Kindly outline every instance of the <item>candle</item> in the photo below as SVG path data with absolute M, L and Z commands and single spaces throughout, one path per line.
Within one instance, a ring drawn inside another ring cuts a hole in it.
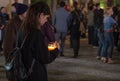
M 56 49 L 57 47 L 55 43 L 51 43 L 49 44 L 48 45 L 48 50 L 51 51 Z

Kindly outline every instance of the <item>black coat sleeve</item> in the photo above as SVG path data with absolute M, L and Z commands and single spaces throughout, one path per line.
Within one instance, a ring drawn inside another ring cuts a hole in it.
M 34 44 L 33 48 L 34 47 L 33 49 L 35 50 L 34 56 L 36 59 L 37 60 L 41 63 L 43 64 L 47 64 L 52 62 L 53 61 L 54 61 L 57 56 L 57 50 L 56 50 L 53 52 L 49 52 L 47 47 L 45 43 L 45 38 L 44 40 L 45 37 L 41 34 L 43 33 L 39 33 L 35 36 L 34 36 L 36 40 L 35 40 Z M 36 36 L 37 36 L 37 37 L 36 38 Z M 56 52 L 56 53 L 55 54 L 55 52 Z

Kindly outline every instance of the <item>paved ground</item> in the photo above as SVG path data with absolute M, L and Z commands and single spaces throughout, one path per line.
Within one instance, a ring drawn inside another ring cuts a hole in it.
M 2 57 L 0 53 L 0 81 L 7 81 L 6 77 L 5 76 L 5 72 L 4 67 L 3 67 L 5 62 L 4 59 L 3 54 Z
M 73 52 L 71 48 L 69 48 L 69 42 L 66 43 L 65 52 L 64 51 L 65 57 L 59 57 L 52 63 L 47 66 L 48 70 L 48 77 L 49 81 L 120 81 L 120 53 L 115 50 L 114 49 L 114 53 L 113 57 L 116 62 L 115 64 L 110 64 L 104 63 L 99 60 L 96 60 L 97 48 L 96 49 L 92 48 L 93 47 L 87 44 L 87 40 L 86 39 L 82 39 L 81 42 L 81 47 L 79 53 L 79 57 L 75 59 L 76 58 L 72 58 L 73 54 Z M 1 57 L 0 58 L 0 81 L 7 81 L 5 77 L 5 74 L 3 66 L 4 62 L 4 60 L 3 56 Z

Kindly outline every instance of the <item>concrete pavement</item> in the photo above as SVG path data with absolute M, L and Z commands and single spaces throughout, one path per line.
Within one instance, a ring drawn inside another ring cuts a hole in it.
M 81 39 L 81 44 L 79 52 L 79 57 L 77 58 L 72 58 L 73 54 L 73 52 L 71 48 L 69 48 L 69 41 L 67 44 L 65 51 L 65 57 L 59 57 L 52 63 L 48 65 L 48 71 L 49 81 L 120 81 L 120 53 L 115 50 L 114 49 L 113 59 L 114 59 L 116 63 L 114 64 L 110 64 L 104 63 L 99 60 L 98 60 L 95 58 L 97 54 L 97 48 L 93 48 L 92 46 L 87 44 L 87 39 Z
M 5 62 L 4 59 L 4 58 L 3 54 L 0 54 L 0 81 L 9 81 L 6 79 L 5 72 L 4 67 L 3 67 Z

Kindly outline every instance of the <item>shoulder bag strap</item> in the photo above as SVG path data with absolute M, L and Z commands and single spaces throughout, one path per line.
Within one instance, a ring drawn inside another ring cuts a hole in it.
M 33 58 L 30 68 L 28 70 L 28 76 L 30 76 L 30 75 L 33 71 L 33 69 L 35 62 L 36 61 L 34 57 Z M 28 34 L 27 34 L 24 39 L 22 43 L 20 48 L 22 48 L 28 36 Z
M 33 68 L 36 60 L 34 59 L 36 58 L 33 58 L 32 63 L 28 71 L 28 76 L 33 72 Z
M 20 48 L 22 48 L 28 36 L 28 33 L 23 40 L 22 44 L 21 44 Z
M 33 58 L 32 63 L 29 69 L 28 70 L 28 76 L 30 76 L 30 75 L 33 71 L 33 69 L 35 62 L 36 61 L 34 57 Z M 24 39 L 22 43 L 20 48 L 22 48 L 28 36 L 28 34 L 27 34 Z

